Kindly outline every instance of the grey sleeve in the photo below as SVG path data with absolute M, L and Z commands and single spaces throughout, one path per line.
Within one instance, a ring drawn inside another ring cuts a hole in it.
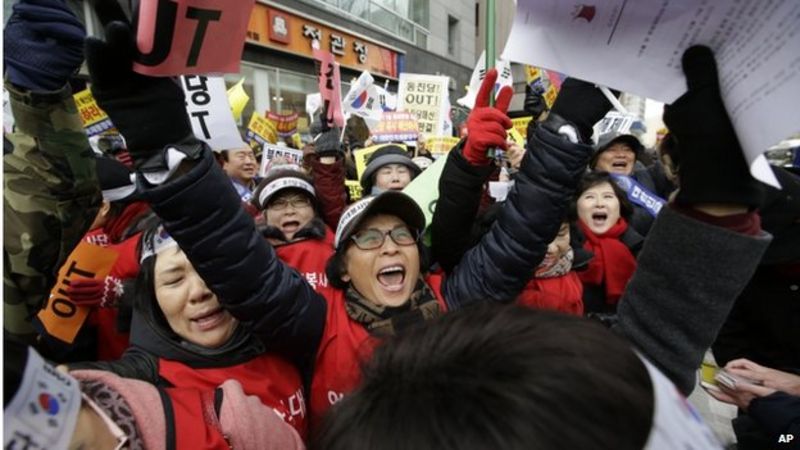
M 748 236 L 690 218 L 669 208 L 664 208 L 659 215 L 638 258 L 636 272 L 627 287 L 618 307 L 619 321 L 614 329 L 626 337 L 673 381 L 684 394 L 690 393 L 695 385 L 695 371 L 700 365 L 705 351 L 711 346 L 735 300 L 753 275 L 771 239 L 771 235 Z

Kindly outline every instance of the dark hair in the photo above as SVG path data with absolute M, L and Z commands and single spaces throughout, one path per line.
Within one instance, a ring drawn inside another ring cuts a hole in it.
M 599 324 L 582 318 L 516 306 L 486 304 L 447 314 L 388 341 L 376 350 L 371 361 L 363 368 L 363 381 L 358 389 L 335 405 L 323 421 L 309 448 L 336 450 L 376 449 L 380 450 L 431 449 L 642 449 L 649 437 L 654 407 L 652 383 L 644 364 L 625 341 Z
M 133 295 L 133 309 L 143 312 L 150 311 L 154 320 L 156 320 L 163 330 L 168 330 L 172 331 L 172 327 L 168 323 L 157 301 L 155 290 L 155 262 L 158 255 L 154 255 L 141 262 L 137 277 L 134 284 Z M 152 234 L 157 232 L 160 222 L 157 222 L 144 231 L 137 247 L 137 258 L 141 258 L 142 246 L 146 239 L 149 239 Z
M 620 204 L 620 216 L 629 221 L 634 212 L 634 208 L 628 199 L 626 194 L 617 184 L 608 172 L 604 171 L 592 171 L 585 174 L 581 179 L 570 203 L 569 214 L 570 221 L 577 221 L 578 217 L 577 210 L 577 202 L 582 193 L 593 187 L 606 182 L 610 184 Z

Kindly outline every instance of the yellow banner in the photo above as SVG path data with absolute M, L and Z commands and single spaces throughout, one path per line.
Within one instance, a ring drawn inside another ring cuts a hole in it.
M 261 144 L 267 143 L 272 144 L 276 144 L 278 137 L 278 133 L 273 123 L 256 112 L 254 112 L 251 117 L 246 134 L 247 139 L 256 141 Z
M 93 96 L 90 90 L 87 89 L 73 95 L 83 126 L 88 136 L 94 136 L 112 129 L 113 125 L 108 116 L 99 106 Z
M 448 153 L 451 149 L 457 145 L 460 139 L 456 137 L 446 136 L 430 136 L 425 141 L 425 149 L 431 153 L 440 155 Z
M 243 87 L 243 84 L 246 78 L 243 78 L 233 86 L 227 90 L 227 94 L 235 122 L 239 122 L 243 111 L 250 99 Z
M 362 197 L 362 188 L 359 181 L 353 180 L 346 180 L 345 183 L 349 193 L 349 197 L 351 202 L 358 200 Z

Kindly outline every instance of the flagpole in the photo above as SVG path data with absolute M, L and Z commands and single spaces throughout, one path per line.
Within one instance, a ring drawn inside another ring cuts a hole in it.
M 487 10 L 486 17 L 486 27 L 485 52 L 486 56 L 485 61 L 485 67 L 486 73 L 495 66 L 496 57 L 495 44 L 495 0 L 486 0 L 486 6 Z M 494 95 L 490 95 L 489 102 L 492 107 L 494 104 Z
M 485 58 L 485 73 L 495 66 L 496 59 L 495 44 L 495 12 L 495 0 L 486 0 L 486 15 Z M 494 147 L 487 150 L 487 157 L 493 160 L 496 154 Z M 489 105 L 494 107 L 495 101 L 494 89 L 492 90 L 489 97 Z

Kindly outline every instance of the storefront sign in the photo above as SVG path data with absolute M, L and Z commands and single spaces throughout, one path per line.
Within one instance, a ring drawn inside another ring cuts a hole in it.
M 401 51 L 359 36 L 335 28 L 297 13 L 260 3 L 256 3 L 247 28 L 247 42 L 310 58 L 313 58 L 311 42 L 315 40 L 320 42 L 321 50 L 330 51 L 341 66 L 360 71 L 367 70 L 372 74 L 397 79 L 404 56 Z

